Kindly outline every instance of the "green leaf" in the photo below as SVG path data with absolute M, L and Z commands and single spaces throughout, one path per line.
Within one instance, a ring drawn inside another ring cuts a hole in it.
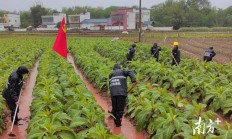
M 173 124 L 169 125 L 168 126 L 163 128 L 164 133 L 165 131 L 164 138 L 166 139 L 170 139 L 174 130 L 175 130 L 175 126 L 174 128 Z
M 178 79 L 173 83 L 173 87 L 176 88 L 182 86 L 186 85 L 185 84 L 185 81 L 182 79 Z
M 70 126 L 71 128 L 75 128 L 80 126 L 84 126 L 84 125 L 88 124 L 87 119 L 80 117 L 74 117 L 72 121 L 71 122 Z

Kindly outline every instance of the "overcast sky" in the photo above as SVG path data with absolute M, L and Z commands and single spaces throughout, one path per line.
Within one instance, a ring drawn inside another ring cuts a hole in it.
M 32 5 L 38 2 L 42 3 L 43 6 L 47 8 L 58 9 L 56 10 L 61 11 L 63 7 L 83 6 L 100 7 L 118 6 L 128 6 L 139 5 L 139 0 L 0 0 L 0 10 L 6 10 L 11 12 L 16 11 L 28 11 Z M 211 5 L 216 7 L 217 8 L 222 8 L 224 9 L 230 6 L 232 6 L 232 0 L 209 0 L 211 3 Z M 142 7 L 146 7 L 149 8 L 153 5 L 155 5 L 163 2 L 166 0 L 142 0 Z

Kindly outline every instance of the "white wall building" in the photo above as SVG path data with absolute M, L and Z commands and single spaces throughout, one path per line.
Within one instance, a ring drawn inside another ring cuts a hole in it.
M 86 19 L 90 19 L 90 12 L 86 12 L 88 13 L 83 13 L 79 14 L 80 18 L 80 22 L 81 22 Z
M 150 21 L 150 10 L 144 9 L 141 10 L 142 14 L 141 12 L 141 18 L 142 22 L 149 21 Z M 138 21 L 139 19 L 139 10 L 135 10 L 134 8 L 134 12 L 136 13 L 137 17 L 136 17 Z
M 80 26 L 81 22 L 85 20 L 86 19 L 90 19 L 90 12 L 85 12 L 87 13 L 83 13 L 75 15 L 68 15 L 69 23 L 70 27 L 73 28 L 80 28 Z
M 63 17 L 65 18 L 65 23 L 66 21 L 66 14 L 60 13 L 56 13 L 58 14 L 48 15 L 42 16 L 42 24 L 43 26 L 47 26 L 47 28 L 55 28 L 57 24 L 57 23 L 62 21 Z
M 16 28 L 19 28 L 21 24 L 20 17 L 20 15 L 19 14 L 9 13 L 5 13 L 1 19 L 0 22 L 1 26 L 12 26 Z
M 128 15 L 127 18 L 127 29 L 135 29 L 136 27 L 136 23 L 135 25 L 136 21 L 136 14 L 133 12 L 128 12 L 127 15 Z

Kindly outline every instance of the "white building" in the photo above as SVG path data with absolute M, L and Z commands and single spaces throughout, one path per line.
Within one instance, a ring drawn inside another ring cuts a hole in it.
M 48 15 L 42 16 L 42 26 L 46 26 L 48 28 L 55 28 L 58 22 L 61 22 L 64 17 L 65 19 L 65 23 L 66 21 L 66 14 L 60 13 L 56 13 L 58 14 Z
M 0 17 L 0 26 L 9 27 L 9 26 L 13 26 L 15 28 L 19 28 L 21 24 L 20 19 L 20 15 L 19 14 L 9 13 L 5 13 L 1 19 Z
M 72 16 L 74 15 L 69 16 L 70 27 L 75 24 L 79 24 L 80 29 L 100 30 L 122 30 L 122 31 L 138 29 L 139 27 L 139 10 L 138 10 L 131 8 L 121 8 L 117 10 L 119 11 L 113 12 L 111 13 L 111 17 L 108 19 L 86 19 L 82 21 L 79 15 L 77 16 Z M 151 26 L 150 15 L 150 10 L 144 9 L 143 8 L 141 15 L 141 23 L 143 27 L 146 27 Z M 73 19 L 77 18 L 76 19 L 76 20 Z M 80 23 L 78 22 L 79 20 L 80 22 Z
M 142 22 L 149 21 L 150 21 L 150 10 L 146 9 L 142 9 L 141 12 L 141 18 Z M 136 19 L 139 20 L 139 10 L 135 10 L 134 8 L 134 12 L 136 13 Z M 138 20 L 138 22 L 139 22 L 139 21 Z
M 70 28 L 80 28 L 80 26 L 81 22 L 85 20 L 86 19 L 90 19 L 90 12 L 85 12 L 87 13 L 83 13 L 75 15 L 68 15 L 69 22 Z

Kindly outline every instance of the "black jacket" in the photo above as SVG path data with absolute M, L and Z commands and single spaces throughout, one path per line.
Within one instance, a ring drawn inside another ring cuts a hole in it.
M 152 46 L 150 52 L 153 57 L 157 57 L 159 55 L 159 51 L 161 51 L 161 47 L 159 46 Z
M 127 96 L 127 77 L 129 76 L 131 80 L 132 83 L 136 82 L 136 79 L 133 71 L 127 70 L 121 70 L 119 65 L 115 64 L 114 69 L 110 74 L 109 77 L 109 83 L 111 96 Z
M 213 49 L 208 49 L 207 51 L 206 49 L 204 56 L 208 57 L 213 58 L 216 54 Z
M 132 59 L 134 57 L 135 53 L 135 48 L 132 46 L 131 46 L 128 51 L 127 54 L 127 59 Z
M 180 62 L 180 50 L 179 52 L 178 47 L 176 47 L 172 49 L 172 53 L 177 62 Z
M 16 102 L 18 101 L 19 96 L 21 89 L 23 85 L 23 74 L 28 73 L 27 67 L 26 69 L 22 68 L 18 68 L 18 69 L 12 72 L 8 79 L 8 81 L 5 86 L 2 94 L 4 98 L 8 100 L 12 100 Z

